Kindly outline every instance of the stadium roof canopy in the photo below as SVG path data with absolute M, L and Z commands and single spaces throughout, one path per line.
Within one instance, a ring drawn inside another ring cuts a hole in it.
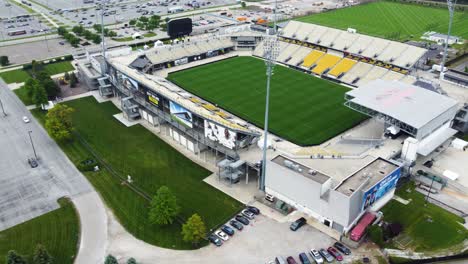
M 418 138 L 422 138 L 448 121 L 452 120 L 457 110 L 457 101 L 446 96 L 412 85 L 396 81 L 385 81 L 380 79 L 368 83 L 357 89 L 347 92 L 345 105 L 357 111 L 382 120 L 387 123 L 397 126 L 406 132 Z M 423 129 L 427 131 L 420 131 Z

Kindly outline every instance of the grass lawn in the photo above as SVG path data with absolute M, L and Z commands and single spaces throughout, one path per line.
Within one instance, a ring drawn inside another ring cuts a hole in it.
M 21 101 L 22 101 L 24 105 L 28 106 L 33 104 L 32 100 L 28 97 L 26 93 L 26 90 L 23 85 L 21 88 L 13 90 L 13 91 Z
M 181 218 L 185 219 L 195 212 L 201 215 L 209 229 L 227 220 L 242 207 L 240 203 L 202 181 L 211 173 L 191 161 L 140 125 L 127 128 L 115 119 L 112 115 L 120 112 L 111 102 L 98 104 L 92 96 L 65 103 L 77 110 L 73 113 L 73 120 L 76 130 L 88 143 L 120 176 L 125 178 L 131 175 L 135 185 L 148 194 L 152 196 L 160 186 L 166 185 L 176 194 L 178 201 L 182 208 Z M 104 167 L 99 173 L 89 172 L 85 174 L 126 229 L 136 237 L 149 243 L 166 248 L 188 249 L 193 247 L 181 240 L 181 223 L 176 223 L 163 227 L 152 225 L 147 220 L 149 202 L 131 190 L 118 179 L 112 176 Z M 78 139 L 70 144 L 60 144 L 63 150 L 75 164 L 91 156 L 89 152 Z M 42 112 L 34 111 L 35 116 L 42 121 L 44 116 Z
M 0 76 L 7 84 L 14 83 L 21 83 L 26 81 L 27 79 L 31 78 L 31 75 L 26 71 L 22 69 L 15 69 L 17 70 L 13 70 L 4 72 L 0 72 Z M 43 69 L 50 75 L 53 75 L 66 72 L 73 71 L 74 69 L 70 61 L 63 61 L 59 62 L 56 62 L 44 65 Z
M 281 66 L 275 66 L 270 95 L 270 131 L 299 145 L 312 145 L 319 144 L 348 129 L 365 119 L 364 116 L 344 106 L 344 94 L 349 88 Z M 265 65 L 263 61 L 252 57 L 238 57 L 169 74 L 169 79 L 187 90 L 213 103 L 217 104 L 222 108 L 263 128 L 264 120 L 265 96 L 266 84 Z
M 420 38 L 424 32 L 431 31 L 435 31 L 441 33 L 447 33 L 448 29 L 449 14 L 446 8 L 427 7 L 410 4 L 405 4 L 394 2 L 384 1 L 380 1 L 332 11 L 297 18 L 298 21 L 313 23 L 341 29 L 354 28 L 360 33 L 391 39 L 401 40 L 408 39 L 412 36 L 416 39 Z M 452 34 L 467 39 L 468 37 L 468 12 L 461 12 L 457 11 L 454 16 L 452 30 Z
M 20 83 L 24 82 L 31 77 L 27 72 L 21 69 L 18 69 L 14 70 L 3 72 L 0 73 L 0 77 L 8 84 L 15 83 Z
M 409 183 L 397 190 L 397 195 L 407 200 L 412 199 L 408 205 L 405 205 L 392 199 L 382 210 L 386 221 L 393 222 L 397 222 L 403 225 L 404 233 L 413 239 L 412 247 L 417 251 L 432 251 L 447 248 L 458 244 L 468 237 L 468 231 L 460 224 L 464 222 L 464 219 L 447 211 L 437 206 L 429 203 L 424 207 L 424 195 L 414 190 L 414 184 Z M 432 222 L 426 220 L 432 218 Z
M 67 72 L 73 71 L 74 69 L 70 61 L 60 61 L 62 62 L 57 62 L 45 65 L 43 69 L 50 75 L 54 75 Z
M 33 253 L 37 244 L 41 244 L 45 246 L 50 255 L 54 257 L 54 263 L 61 263 L 65 264 L 73 262 L 77 253 L 79 238 L 79 218 L 71 202 L 65 199 L 60 199 L 59 201 L 61 208 L 38 217 L 8 229 L 0 232 L 0 262 L 3 263 L 9 250 L 15 250 L 20 254 L 27 257 L 31 264 Z

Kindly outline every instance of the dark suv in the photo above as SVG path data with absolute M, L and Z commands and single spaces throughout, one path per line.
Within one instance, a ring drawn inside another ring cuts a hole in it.
M 334 247 L 340 251 L 344 254 L 346 255 L 350 255 L 351 254 L 351 250 L 345 246 L 341 243 L 340 242 L 336 242 L 335 244 L 334 242 Z
M 290 225 L 290 228 L 292 231 L 296 231 L 297 230 L 305 224 L 306 224 L 306 219 L 303 217 L 300 218 L 295 221 Z

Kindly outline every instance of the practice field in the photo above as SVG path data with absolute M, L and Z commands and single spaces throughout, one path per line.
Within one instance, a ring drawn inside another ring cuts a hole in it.
M 196 164 L 149 131 L 140 125 L 126 127 L 112 116 L 120 112 L 111 102 L 99 103 L 92 97 L 86 97 L 64 103 L 75 109 L 73 116 L 73 125 L 80 136 L 75 136 L 73 142 L 58 144 L 75 165 L 86 159 L 93 158 L 93 153 L 101 158 L 117 174 L 112 174 L 108 167 L 101 165 L 100 172 L 84 172 L 84 174 L 100 194 L 119 221 L 132 235 L 148 243 L 162 247 L 176 249 L 193 249 L 193 244 L 182 241 L 181 230 L 181 223 L 195 213 L 199 214 L 205 223 L 208 230 L 226 221 L 242 208 L 242 204 L 204 182 L 204 178 L 210 175 L 209 171 Z M 181 209 L 179 217 L 173 224 L 165 226 L 152 225 L 148 219 L 149 201 L 143 196 L 131 189 L 124 183 L 127 175 L 131 176 L 133 183 L 143 194 L 152 197 L 160 186 L 165 185 L 169 187 L 176 196 Z M 44 112 L 36 109 L 32 113 L 43 124 L 44 122 Z
M 296 20 L 304 22 L 313 23 L 341 29 L 354 28 L 360 33 L 390 39 L 398 40 L 411 39 L 419 39 L 426 31 L 435 31 L 441 33 L 447 33 L 448 29 L 449 14 L 447 9 L 441 8 L 420 6 L 416 5 L 393 2 L 382 1 L 355 6 L 298 18 Z M 459 36 L 465 39 L 468 39 L 468 12 L 462 12 L 456 11 L 453 20 L 452 35 Z
M 344 95 L 349 89 L 343 86 L 281 66 L 275 66 L 270 95 L 270 132 L 299 145 L 315 145 L 323 142 L 350 128 L 366 118 L 364 116 L 349 109 L 343 105 Z M 170 74 L 168 79 L 189 91 L 258 126 L 263 127 L 264 119 L 266 83 L 265 66 L 264 61 L 251 57 L 238 57 L 210 64 Z

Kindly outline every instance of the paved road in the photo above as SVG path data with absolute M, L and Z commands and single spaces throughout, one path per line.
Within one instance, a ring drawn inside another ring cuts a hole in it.
M 107 236 L 106 219 L 104 205 L 87 180 L 75 167 L 57 145 L 31 115 L 26 108 L 1 79 L 0 82 L 0 98 L 7 114 L 5 118 L 0 110 L 0 231 L 58 208 L 57 199 L 64 196 L 71 197 L 80 215 L 81 225 L 81 245 L 77 263 L 97 263 L 103 259 Z M 39 158 L 39 167 L 31 168 L 26 160 L 34 156 L 27 131 L 32 131 L 32 136 L 37 154 Z M 22 116 L 28 116 L 32 122 L 26 124 L 22 120 Z

